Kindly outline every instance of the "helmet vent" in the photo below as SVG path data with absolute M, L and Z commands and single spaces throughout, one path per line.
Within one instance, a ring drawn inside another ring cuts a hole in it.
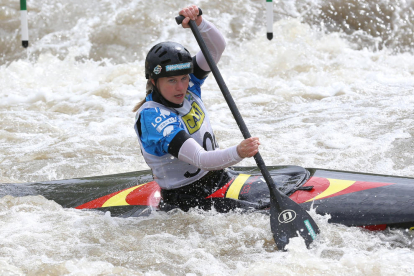
M 161 64 L 166 64 L 171 62 L 171 59 L 169 59 L 161 61 Z
M 181 53 L 178 53 L 178 57 L 180 61 L 183 61 Z
M 162 52 L 159 56 L 160 58 L 166 54 L 167 54 L 167 51 Z
M 155 52 L 156 53 L 163 47 L 161 46 L 157 48 Z

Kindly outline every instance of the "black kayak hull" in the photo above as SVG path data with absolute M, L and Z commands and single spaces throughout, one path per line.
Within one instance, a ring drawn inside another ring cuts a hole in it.
M 414 179 L 410 178 L 350 172 L 316 169 L 308 169 L 311 174 L 311 178 L 304 186 L 312 186 L 312 179 L 321 184 L 321 179 L 330 179 L 332 184 L 333 180 L 348 180 L 350 183 L 341 183 L 345 186 L 332 190 L 335 192 L 330 196 L 328 192 L 321 198 L 312 201 L 304 203 L 298 200 L 301 192 L 296 193 L 292 199 L 300 203 L 306 210 L 313 206 L 318 214 L 329 214 L 331 217 L 329 222 L 343 224 L 349 226 L 373 226 L 369 229 L 383 229 L 390 227 L 413 229 L 414 225 Z
M 352 226 L 359 226 L 374 230 L 380 230 L 390 227 L 414 229 L 414 178 L 309 168 L 305 169 L 297 166 L 275 166 L 268 168 L 279 190 L 284 193 L 307 210 L 314 208 L 317 214 L 330 215 L 329 222 Z M 94 209 L 102 211 L 110 211 L 113 216 L 129 217 L 146 215 L 155 210 L 170 210 L 171 206 L 166 207 L 159 204 L 161 200 L 158 185 L 154 182 L 150 171 L 140 171 L 128 173 L 63 180 L 32 183 L 6 184 L 0 184 L 0 198 L 6 195 L 17 196 L 41 195 L 67 208 L 88 209 Z M 216 208 L 222 212 L 236 208 L 240 208 L 248 210 L 265 210 L 269 207 L 268 188 L 256 167 L 236 167 L 231 172 L 234 176 L 233 180 L 210 196 Z

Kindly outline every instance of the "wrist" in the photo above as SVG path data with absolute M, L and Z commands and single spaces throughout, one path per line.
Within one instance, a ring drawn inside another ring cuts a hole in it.
M 197 16 L 196 22 L 195 20 L 197 26 L 200 31 L 204 28 L 206 24 L 205 21 L 206 20 L 203 20 L 201 15 Z
M 236 148 L 237 155 L 241 158 L 243 158 L 241 154 L 240 153 L 240 149 L 239 151 L 240 143 Z

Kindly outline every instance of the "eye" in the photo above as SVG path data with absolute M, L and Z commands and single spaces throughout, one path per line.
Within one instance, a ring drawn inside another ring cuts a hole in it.
M 175 83 L 177 81 L 174 79 L 169 79 L 168 82 L 171 83 Z
M 183 77 L 182 80 L 182 81 L 186 81 L 188 79 L 188 75 L 187 75 Z

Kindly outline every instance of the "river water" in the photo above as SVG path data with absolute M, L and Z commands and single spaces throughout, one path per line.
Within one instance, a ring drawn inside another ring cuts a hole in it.
M 267 165 L 292 165 L 414 177 L 414 26 L 414 3 L 410 0 L 332 0 L 274 1 L 274 40 L 266 40 L 266 1 L 248 1 L 194 0 L 204 10 L 205 18 L 216 24 L 226 37 L 227 47 L 219 64 L 221 72 L 253 136 L 260 137 L 262 155 Z M 55 0 L 28 1 L 30 47 L 26 49 L 21 48 L 19 8 L 17 1 L 0 0 L 0 183 L 19 183 L 111 174 L 148 169 L 142 157 L 133 127 L 134 119 L 132 108 L 145 95 L 144 61 L 146 53 L 154 43 L 169 40 L 183 43 L 194 55 L 199 49 L 189 29 L 183 29 L 175 24 L 174 17 L 187 1 Z M 67 209 L 41 196 L 15 198 L 7 197 L 0 198 L 0 275 L 351 275 L 412 275 L 414 271 L 414 239 L 412 233 L 402 230 L 375 232 L 326 223 L 329 217 L 312 214 L 322 233 L 309 251 L 300 238 L 292 239 L 287 252 L 275 251 L 267 215 L 259 214 L 201 212 L 196 210 L 190 212 L 154 213 L 146 218 L 121 219 L 98 213 Z M 242 137 L 214 79 L 211 75 L 202 89 L 219 145 L 223 148 L 237 144 Z M 253 158 L 241 162 L 242 167 L 255 165 Z

